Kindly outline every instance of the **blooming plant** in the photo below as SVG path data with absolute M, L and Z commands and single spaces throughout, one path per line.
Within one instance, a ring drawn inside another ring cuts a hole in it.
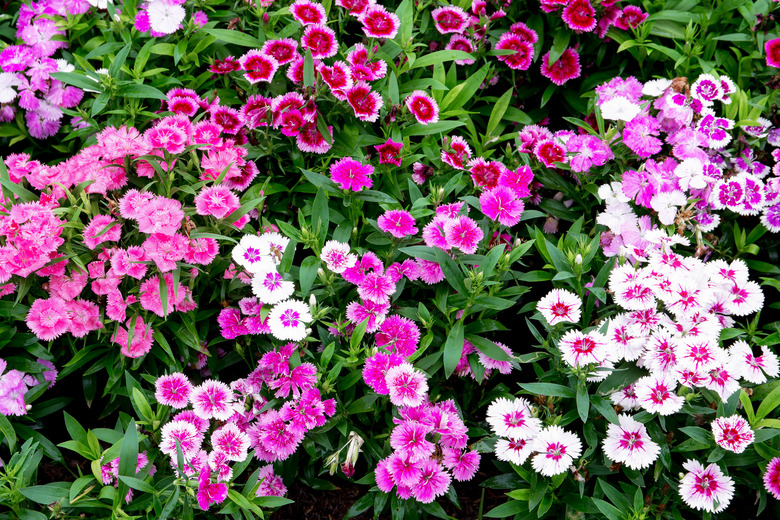
M 780 55 L 773 3 L 558 1 L 525 2 L 297 1 L 278 2 L 88 1 L 10 3 L 0 16 L 0 507 L 9 518 L 202 518 L 308 514 L 300 499 L 316 495 L 318 511 L 355 497 L 333 517 L 454 518 L 657 518 L 777 516 L 780 505 L 780 402 L 777 322 L 780 134 L 775 92 Z

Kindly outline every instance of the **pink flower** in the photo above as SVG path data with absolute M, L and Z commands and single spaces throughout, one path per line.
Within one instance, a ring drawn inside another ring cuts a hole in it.
M 356 117 L 362 121 L 372 122 L 376 122 L 379 116 L 379 112 L 383 103 L 381 95 L 377 92 L 372 90 L 369 84 L 364 81 L 357 81 L 353 86 L 345 91 L 347 101 L 354 111 Z
M 167 298 L 167 305 L 165 309 L 163 307 L 160 286 L 160 282 L 159 275 L 155 275 L 142 283 L 139 289 L 141 307 L 152 312 L 163 318 L 174 311 L 174 306 L 180 304 L 183 300 L 185 295 L 181 283 L 174 291 L 173 281 L 171 273 L 164 274 L 164 288 Z
M 385 459 L 387 465 L 387 469 L 393 482 L 400 486 L 413 487 L 418 483 L 422 475 L 421 464 L 420 462 L 413 461 L 409 458 L 398 453 L 399 452 L 395 452 Z
M 67 302 L 68 312 L 70 315 L 69 332 L 79 338 L 86 336 L 89 332 L 102 328 L 103 324 L 99 321 L 100 317 L 100 309 L 95 303 L 80 299 Z
M 469 53 L 473 53 L 475 49 L 473 41 L 459 34 L 453 34 L 445 48 L 447 50 L 458 50 Z M 469 65 L 474 63 L 475 59 L 457 59 L 453 61 L 458 65 Z
M 530 66 L 533 60 L 534 52 L 533 44 L 525 38 L 511 32 L 505 32 L 499 39 L 495 46 L 495 50 L 511 50 L 516 52 L 513 54 L 497 56 L 497 59 L 507 64 L 511 69 L 518 70 L 527 70 Z
M 331 146 L 322 134 L 317 126 L 315 121 L 304 125 L 296 137 L 296 145 L 301 151 L 310 153 L 323 154 L 330 150 Z M 333 130 L 331 126 L 327 126 L 331 144 L 333 141 Z
M 474 254 L 477 250 L 478 246 L 484 235 L 482 230 L 475 221 L 464 215 L 448 220 L 444 225 L 444 233 L 448 246 L 457 248 L 467 254 Z
M 382 352 L 379 352 L 367 358 L 362 372 L 363 378 L 367 385 L 380 395 L 389 395 L 389 389 L 385 379 L 385 375 L 390 368 L 397 366 L 404 362 L 403 356 L 395 353 L 390 354 Z
M 767 66 L 771 67 L 780 68 L 780 38 L 775 38 L 765 42 L 766 62 Z
M 335 273 L 339 274 L 343 273 L 346 269 L 354 266 L 357 261 L 357 256 L 350 252 L 350 248 L 349 244 L 330 240 L 323 246 L 320 257 L 325 263 L 327 268 Z
M 214 124 L 218 125 L 222 130 L 224 132 L 231 135 L 236 135 L 243 125 L 244 121 L 243 118 L 238 110 L 224 106 L 216 106 L 210 109 L 210 121 Z
M 93 249 L 103 242 L 114 241 L 118 241 L 121 236 L 121 227 L 115 219 L 107 215 L 99 214 L 92 218 L 83 231 L 84 243 L 89 249 Z
M 280 66 L 291 62 L 300 56 L 297 52 L 298 42 L 291 38 L 283 38 L 285 39 L 273 40 L 266 40 L 261 49 L 261 53 L 274 58 Z
M 738 454 L 744 452 L 747 447 L 754 441 L 755 435 L 748 422 L 740 416 L 735 414 L 730 417 L 720 417 L 715 419 L 711 424 L 713 435 L 716 443 L 723 448 Z
M 491 190 L 484 192 L 480 197 L 480 208 L 483 213 L 492 220 L 497 221 L 504 225 L 511 227 L 518 223 L 524 209 L 523 202 L 517 199 L 513 191 L 502 186 L 499 186 Z
M 437 262 L 417 258 L 416 261 L 420 269 L 419 271 L 420 275 L 419 278 L 424 282 L 429 285 L 435 284 L 444 280 L 444 276 L 442 268 Z
M 214 380 L 208 380 L 193 389 L 190 396 L 190 400 L 193 406 L 193 411 L 200 417 L 206 419 L 214 419 L 222 421 L 228 420 L 234 413 L 233 400 L 233 394 L 227 384 Z
M 289 6 L 290 12 L 295 19 L 304 26 L 311 25 L 322 25 L 326 23 L 326 13 L 323 6 L 310 0 L 297 0 Z
M 439 118 L 439 108 L 435 100 L 423 91 L 419 90 L 414 90 L 406 99 L 405 103 L 408 109 L 420 124 L 425 125 L 438 122 Z
M 396 284 L 388 276 L 375 273 L 369 273 L 362 282 L 358 285 L 358 294 L 363 300 L 373 302 L 377 304 L 385 304 L 396 290 Z
M 573 30 L 579 32 L 589 32 L 594 30 L 596 26 L 595 10 L 588 0 L 573 0 L 566 4 L 562 12 L 561 17 L 566 24 Z
M 450 448 L 444 448 L 444 454 L 443 465 L 452 471 L 453 479 L 460 481 L 467 481 L 473 478 L 478 470 L 481 456 L 477 451 L 462 451 L 458 449 Z
M 157 379 L 155 383 L 155 398 L 159 403 L 179 409 L 188 407 L 189 399 L 193 386 L 189 380 L 184 374 L 176 372 L 170 375 L 162 376 Z
M 231 190 L 223 186 L 213 186 L 209 187 L 205 187 L 199 192 L 194 201 L 197 214 L 206 216 L 211 215 L 218 219 L 222 219 L 240 206 L 239 200 L 236 194 Z
M 724 474 L 715 463 L 709 464 L 706 468 L 696 460 L 688 460 L 682 467 L 689 472 L 680 480 L 679 493 L 685 503 L 694 509 L 717 513 L 726 509 L 732 499 L 734 491 L 734 484 L 732 479 Z
M 382 145 L 375 146 L 380 158 L 379 163 L 382 164 L 392 164 L 396 166 L 401 166 L 402 159 L 400 154 L 403 144 L 392 141 L 389 137 L 388 140 Z
M 187 136 L 186 132 L 177 126 L 169 124 L 165 124 L 161 123 L 154 127 L 147 130 L 144 134 L 144 139 L 147 144 L 154 148 L 163 149 L 172 154 L 178 154 L 183 152 L 187 142 Z
M 425 397 L 428 389 L 427 379 L 425 374 L 413 368 L 411 364 L 405 362 L 397 366 L 390 368 L 385 375 L 385 379 L 389 392 L 391 402 L 397 406 L 418 406 L 423 403 Z
M 543 56 L 543 62 L 541 68 L 542 75 L 550 79 L 555 84 L 560 86 L 569 80 L 574 79 L 580 76 L 581 70 L 579 60 L 579 56 L 575 50 L 571 48 L 566 48 L 560 57 L 554 64 L 550 65 L 549 60 L 550 51 Z
M 131 358 L 136 358 L 146 354 L 150 351 L 154 340 L 153 337 L 154 332 L 151 326 L 146 325 L 140 316 L 136 316 L 126 321 L 127 329 L 119 325 L 111 341 L 120 345 L 122 354 Z M 132 339 L 130 336 L 128 329 L 132 329 Z
M 173 458 L 177 457 L 177 450 L 176 441 L 179 441 L 182 452 L 186 457 L 195 453 L 200 449 L 202 441 L 202 436 L 195 426 L 191 423 L 184 420 L 173 420 L 162 427 L 161 434 L 161 438 L 159 447 L 161 452 L 170 456 Z
M 406 236 L 416 234 L 418 230 L 415 226 L 415 221 L 409 212 L 402 210 L 388 210 L 378 218 L 377 222 L 378 226 L 381 230 L 389 233 L 397 238 L 403 238 Z
M 440 34 L 456 33 L 461 34 L 465 31 L 469 24 L 469 17 L 465 11 L 461 8 L 456 6 L 445 6 L 434 9 L 431 13 L 436 28 Z
M 427 434 L 432 432 L 433 428 L 431 426 L 414 421 L 406 421 L 395 427 L 390 436 L 390 444 L 400 457 L 414 463 L 422 460 L 433 454 L 435 447 L 433 443 L 425 439 Z
M 334 31 L 330 28 L 324 25 L 308 25 L 301 38 L 301 46 L 311 50 L 313 58 L 319 59 L 333 57 L 338 51 L 338 42 Z
M 281 478 L 274 474 L 273 467 L 271 464 L 260 468 L 258 476 L 258 480 L 260 484 L 255 494 L 257 496 L 284 496 L 288 489 L 285 487 Z
M 172 235 L 180 228 L 184 213 L 181 208 L 181 203 L 175 200 L 159 196 L 147 202 L 138 208 L 137 218 L 140 232 L 149 234 L 158 233 L 166 235 Z
M 365 300 L 360 303 L 356 302 L 352 302 L 347 305 L 346 314 L 347 318 L 356 325 L 368 319 L 367 324 L 366 332 L 375 332 L 384 319 L 389 308 L 389 302 L 376 303 L 369 300 Z
M 363 33 L 370 38 L 392 39 L 396 36 L 400 27 L 400 20 L 398 16 L 388 11 L 383 6 L 376 4 L 368 6 L 363 12 L 359 19 L 363 26 Z
M 436 497 L 444 495 L 449 488 L 451 481 L 449 474 L 444 471 L 439 463 L 432 459 L 427 459 L 422 462 L 422 474 L 419 484 L 412 489 L 413 496 L 421 503 L 431 503 Z
M 577 323 L 580 319 L 582 301 L 576 294 L 564 289 L 553 289 L 537 303 L 537 309 L 551 326 L 559 323 L 566 322 Z
M 774 457 L 769 463 L 763 476 L 763 480 L 766 490 L 772 494 L 776 499 L 780 500 L 780 457 Z
M 190 239 L 188 248 L 184 255 L 185 262 L 197 265 L 209 265 L 217 255 L 219 251 L 218 245 L 215 239 L 206 237 L 199 237 L 201 238 Z
M 70 317 L 66 303 L 61 299 L 56 297 L 52 297 L 48 299 L 36 299 L 31 306 L 26 319 L 27 325 L 34 334 L 41 340 L 48 341 L 55 339 L 67 331 L 70 325 Z
M 364 188 L 369 188 L 373 185 L 370 175 L 374 173 L 374 167 L 370 165 L 365 165 L 349 157 L 345 157 L 330 165 L 330 169 L 331 179 L 338 184 L 340 188 L 347 190 L 360 191 Z
M 384 347 L 392 352 L 398 353 L 405 357 L 412 355 L 416 349 L 419 342 L 420 332 L 416 324 L 412 320 L 396 315 L 387 318 L 380 327 L 380 331 L 376 335 L 376 342 L 377 346 Z
M 259 82 L 271 82 L 279 66 L 279 64 L 274 57 L 263 53 L 259 50 L 254 49 L 249 51 L 240 58 L 239 62 L 242 68 L 246 72 L 245 76 L 252 85 Z

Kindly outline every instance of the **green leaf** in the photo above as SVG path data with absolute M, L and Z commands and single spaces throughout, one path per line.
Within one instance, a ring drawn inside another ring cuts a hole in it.
M 14 452 L 14 448 L 16 443 L 17 437 L 15 432 L 11 424 L 5 415 L 0 414 L 0 432 L 4 440 L 8 443 L 10 452 Z
M 150 422 L 154 421 L 155 417 L 149 404 L 147 400 L 139 388 L 134 387 L 132 390 L 132 399 L 133 403 L 140 413 L 143 418 L 147 421 Z
M 593 503 L 594 503 L 601 513 L 605 515 L 609 520 L 622 520 L 623 516 L 620 510 L 611 504 L 603 500 L 595 498 L 592 498 Z
M 198 31 L 211 35 L 219 41 L 246 47 L 255 48 L 260 48 L 264 43 L 252 36 L 235 30 L 221 29 L 207 29 L 203 28 Z
M 439 51 L 428 54 L 416 60 L 410 69 L 412 69 L 430 66 L 439 63 L 456 60 L 473 60 L 476 58 L 471 54 L 463 51 L 455 50 L 442 50 L 444 51 Z
M 309 292 L 315 279 L 317 278 L 318 270 L 321 264 L 320 259 L 313 255 L 310 255 L 303 260 L 300 269 L 300 287 L 302 296 L 306 296 Z
M 511 88 L 506 91 L 496 103 L 493 108 L 486 129 L 488 135 L 494 135 L 494 131 L 502 119 L 508 107 L 513 94 L 514 88 Z
M 510 361 L 511 357 L 502 349 L 492 341 L 489 340 L 480 336 L 469 334 L 466 337 L 475 347 L 489 358 L 498 361 Z
M 134 489 L 142 492 L 156 494 L 155 488 L 150 484 L 139 478 L 120 475 L 119 479 L 130 487 Z
M 312 55 L 311 50 L 307 48 L 304 59 L 303 77 L 304 87 L 310 87 L 314 86 L 315 82 L 314 70 L 313 59 Z
M 465 105 L 474 95 L 478 90 L 482 83 L 485 79 L 490 68 L 490 64 L 485 65 L 464 82 L 457 85 L 449 91 L 440 104 L 441 111 L 444 112 L 448 107 L 452 106 L 459 109 Z
M 519 513 L 526 512 L 528 511 L 528 506 L 526 502 L 514 500 L 510 500 L 492 509 L 483 515 L 484 517 L 491 518 L 509 518 Z
M 551 383 L 519 383 L 519 386 L 525 390 L 537 395 L 572 398 L 576 398 L 576 392 L 567 386 Z
M 589 409 L 590 403 L 587 388 L 584 384 L 579 384 L 577 390 L 576 395 L 576 399 L 577 411 L 580 418 L 583 423 L 587 423 L 589 413 Z
M 427 124 L 416 123 L 409 125 L 402 130 L 403 137 L 418 136 L 433 135 L 441 133 L 446 133 L 454 129 L 465 125 L 466 123 L 460 121 L 446 120 L 435 123 Z
M 149 98 L 163 100 L 168 99 L 166 95 L 158 89 L 150 85 L 131 83 L 119 84 L 117 88 L 117 95 L 132 98 L 142 98 L 140 99 Z
M 560 30 L 555 32 L 553 43 L 549 53 L 549 65 L 552 66 L 558 60 L 569 45 L 570 42 L 571 32 L 569 31 Z
M 450 331 L 444 346 L 443 359 L 445 377 L 449 378 L 454 371 L 463 353 L 464 337 L 464 329 L 463 322 L 459 320 L 455 324 Z
M 85 75 L 74 72 L 55 72 L 50 74 L 54 78 L 66 84 L 75 86 L 84 89 L 99 92 L 103 90 L 101 86 L 97 82 Z
M 759 422 L 780 405 L 780 386 L 778 386 L 763 399 L 755 415 L 755 420 Z
M 467 296 L 468 291 L 463 280 L 464 276 L 461 270 L 452 258 L 442 250 L 438 248 L 432 248 L 436 257 L 436 260 L 442 270 L 446 280 L 456 291 Z
M 399 90 L 398 81 L 394 71 L 391 71 L 388 80 L 388 91 L 389 97 L 393 105 L 398 105 L 400 102 Z
M 37 503 L 47 505 L 56 502 L 58 502 L 68 497 L 70 484 L 62 482 L 64 483 L 54 483 L 37 486 L 31 486 L 19 489 L 18 491 L 27 498 Z M 59 485 L 57 484 L 63 484 L 66 486 Z
M 357 351 L 361 344 L 368 324 L 369 318 L 367 318 L 364 320 L 355 327 L 350 338 L 350 347 L 352 351 Z
M 123 476 L 135 477 L 138 457 L 138 440 L 135 421 L 131 419 L 124 434 L 120 450 L 118 473 L 120 477 Z M 125 483 L 121 483 L 119 487 L 118 497 L 124 497 L 126 493 Z
M 132 43 L 127 43 L 122 49 L 116 56 L 109 66 L 109 75 L 113 78 L 117 78 L 121 68 L 125 61 L 132 47 Z

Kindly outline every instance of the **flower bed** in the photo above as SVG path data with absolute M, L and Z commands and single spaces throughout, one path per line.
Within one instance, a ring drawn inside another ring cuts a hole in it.
M 459 489 L 489 518 L 667 518 L 777 515 L 780 492 L 780 406 L 777 304 L 780 215 L 780 140 L 775 93 L 780 62 L 772 3 L 629 2 L 377 2 L 356 0 L 235 3 L 172 0 L 44 2 L 8 5 L 0 19 L 0 443 L 0 502 L 7 518 L 122 517 L 175 518 L 284 516 L 288 488 L 362 490 L 345 516 L 460 517 Z

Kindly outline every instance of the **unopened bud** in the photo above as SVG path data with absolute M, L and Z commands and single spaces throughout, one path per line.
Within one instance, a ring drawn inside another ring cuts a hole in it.
M 578 265 L 582 265 L 583 259 L 581 254 L 577 254 L 574 260 L 575 264 Z

